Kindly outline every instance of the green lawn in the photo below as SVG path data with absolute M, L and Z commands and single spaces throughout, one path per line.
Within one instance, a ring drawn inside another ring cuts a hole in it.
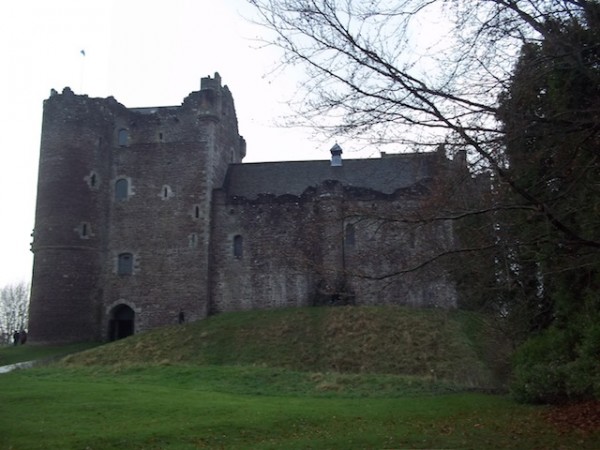
M 91 348 L 98 345 L 98 343 L 79 343 L 70 345 L 56 346 L 42 346 L 29 344 L 14 346 L 0 346 L 0 366 L 13 364 L 19 362 L 52 358 L 56 358 Z
M 480 449 L 599 449 L 600 433 L 586 434 L 561 425 L 559 431 L 543 417 L 548 408 L 516 404 L 506 395 L 493 395 L 488 392 L 506 392 L 508 359 L 507 347 L 485 316 L 470 313 L 398 308 L 356 308 L 346 307 L 244 312 L 218 315 L 199 322 L 162 328 L 71 355 L 49 366 L 0 374 L 0 450 L 57 449 L 99 450 L 112 449 L 320 449 L 443 448 Z M 75 352 L 89 346 L 37 347 L 28 345 L 0 348 L 0 365 Z
M 163 366 L 96 367 L 78 368 L 58 366 L 26 370 L 0 375 L 0 449 L 186 449 L 209 448 L 277 449 L 310 448 L 346 449 L 379 448 L 574 448 L 598 448 L 600 435 L 558 432 L 543 420 L 544 407 L 518 405 L 505 396 L 470 393 L 451 393 L 452 386 L 391 375 L 351 375 L 312 373 L 248 366 L 215 366 L 167 365 Z

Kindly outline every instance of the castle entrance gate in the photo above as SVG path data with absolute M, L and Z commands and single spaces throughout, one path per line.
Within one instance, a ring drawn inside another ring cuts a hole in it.
M 134 334 L 135 327 L 134 329 L 135 314 L 132 308 L 124 304 L 120 304 L 113 308 L 110 315 L 109 326 L 109 340 L 112 341 L 124 338 Z

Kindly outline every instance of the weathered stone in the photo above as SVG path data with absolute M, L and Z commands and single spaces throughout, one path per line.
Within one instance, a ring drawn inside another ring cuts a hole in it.
M 127 108 L 112 98 L 100 99 L 77 95 L 67 88 L 45 100 L 33 251 L 35 256 L 30 315 L 30 339 L 36 342 L 63 342 L 112 339 L 159 326 L 201 319 L 212 313 L 247 309 L 328 304 L 397 304 L 451 308 L 457 304 L 454 284 L 436 263 L 392 277 L 386 276 L 420 264 L 453 246 L 452 223 L 445 221 L 415 224 L 414 218 L 436 194 L 436 181 L 466 170 L 439 153 L 408 154 L 367 160 L 315 161 L 240 164 L 246 152 L 244 139 L 239 135 L 232 95 L 217 75 L 202 80 L 201 90 L 190 94 L 179 107 Z

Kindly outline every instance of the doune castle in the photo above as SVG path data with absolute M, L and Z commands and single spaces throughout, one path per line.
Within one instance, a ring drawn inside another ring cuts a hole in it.
M 201 79 L 201 90 L 191 93 L 179 107 L 126 108 L 111 97 L 103 99 L 74 94 L 68 87 L 60 94 L 54 91 L 44 105 L 35 229 L 33 242 L 34 266 L 30 312 L 30 338 L 37 342 L 66 342 L 116 339 L 159 326 L 197 320 L 225 311 L 342 304 L 371 305 L 391 304 L 451 308 L 457 305 L 456 287 L 443 267 L 435 262 L 436 256 L 452 248 L 455 238 L 450 220 L 420 221 L 440 191 L 447 190 L 447 180 L 467 175 L 464 153 L 450 161 L 443 151 L 392 155 L 371 159 L 344 159 L 339 145 L 332 147 L 330 160 L 242 164 L 247 145 L 239 132 L 232 94 L 217 75 Z

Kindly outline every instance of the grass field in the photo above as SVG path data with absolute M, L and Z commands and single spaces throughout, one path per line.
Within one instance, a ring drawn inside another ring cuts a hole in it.
M 301 449 L 461 448 L 472 449 L 598 449 L 600 432 L 565 426 L 557 427 L 546 418 L 552 407 L 518 405 L 506 395 L 484 393 L 492 379 L 486 342 L 481 336 L 481 324 L 469 317 L 454 318 L 421 312 L 343 308 L 225 315 L 196 324 L 158 330 L 72 355 L 57 364 L 0 375 L 0 448 L 15 450 L 42 449 Z M 31 359 L 26 352 L 43 352 L 38 348 L 0 348 L 0 360 Z M 382 346 L 388 361 L 376 361 L 369 353 L 370 346 Z M 398 327 L 389 327 L 388 318 L 397 320 Z M 343 326 L 349 318 L 361 325 Z M 477 371 L 477 376 L 462 372 Z
M 505 396 L 471 393 L 449 393 L 448 387 L 433 386 L 428 393 L 426 387 L 397 376 L 355 375 L 347 379 L 340 375 L 301 373 L 280 369 L 222 366 L 196 367 L 192 366 L 132 367 L 126 369 L 88 368 L 69 369 L 57 367 L 33 369 L 2 375 L 0 379 L 0 445 L 2 449 L 174 449 L 220 448 L 261 449 L 325 448 L 329 449 L 376 448 L 508 448 L 512 449 L 597 448 L 600 435 L 555 429 L 542 417 L 547 408 L 518 405 Z

